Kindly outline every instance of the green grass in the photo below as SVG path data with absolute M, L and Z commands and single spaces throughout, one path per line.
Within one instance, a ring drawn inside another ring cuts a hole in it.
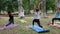
M 59 29 L 55 27 L 50 27 L 47 25 L 51 20 L 52 18 L 51 17 L 47 18 L 42 18 L 40 19 L 41 23 L 42 24 L 44 28 L 49 29 L 50 29 L 50 32 L 44 33 L 38 33 L 30 29 L 26 29 L 25 26 L 33 25 L 32 24 L 32 22 L 33 18 L 31 17 L 25 17 L 24 19 L 20 19 L 17 17 L 16 16 L 14 22 L 18 24 L 20 24 L 20 25 L 16 27 L 11 29 L 3 30 L 1 31 L 0 29 L 0 34 L 60 34 L 60 29 Z M 0 27 L 2 27 L 8 23 L 8 17 L 2 17 L 0 20 Z M 24 22 L 24 23 L 19 20 L 24 20 L 28 22 Z

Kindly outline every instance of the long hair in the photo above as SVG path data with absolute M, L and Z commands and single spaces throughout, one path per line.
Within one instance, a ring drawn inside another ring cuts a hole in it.
M 35 10 L 38 11 L 39 11 L 39 8 L 37 4 Z

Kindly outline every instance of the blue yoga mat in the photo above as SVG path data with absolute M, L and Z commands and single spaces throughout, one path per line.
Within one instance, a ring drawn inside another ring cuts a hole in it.
M 45 29 L 40 27 L 36 25 L 32 26 L 32 25 L 28 27 L 35 31 L 39 33 L 48 32 L 49 32 L 49 30 L 45 30 Z

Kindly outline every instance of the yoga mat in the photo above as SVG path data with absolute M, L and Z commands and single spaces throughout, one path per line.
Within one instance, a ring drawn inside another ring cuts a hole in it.
M 48 25 L 50 26 L 55 27 L 59 24 L 52 24 L 54 25 L 50 24 Z
M 60 25 L 55 26 L 58 28 L 60 28 Z
M 3 30 L 13 28 L 19 25 L 20 24 L 10 24 L 12 25 L 1 27 L 0 26 L 0 30 Z
M 45 29 L 40 27 L 36 25 L 32 26 L 32 25 L 28 27 L 35 31 L 39 33 L 49 32 L 49 30 L 45 30 Z

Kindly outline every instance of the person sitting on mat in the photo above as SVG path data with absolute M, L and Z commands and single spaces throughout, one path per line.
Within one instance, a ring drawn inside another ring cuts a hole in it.
M 12 11 L 8 11 L 9 19 L 9 23 L 5 26 L 8 26 L 12 24 L 14 24 L 14 18 L 11 12 Z
M 20 14 L 20 18 L 24 18 L 24 12 L 23 10 Z
M 21 19 L 25 17 L 23 6 L 21 7 L 22 9 L 21 13 L 20 11 L 19 14 L 19 18 Z
M 44 27 L 42 26 L 41 26 L 39 18 L 40 17 L 39 14 L 40 16 L 39 9 L 38 5 L 35 6 L 37 7 L 33 10 L 35 11 L 34 14 L 34 18 L 32 23 L 34 27 L 34 22 L 38 22 L 37 23 L 39 27 Z
M 60 0 L 59 3 L 57 5 L 57 10 L 55 18 L 52 19 L 52 26 L 54 24 L 54 20 L 60 20 Z

